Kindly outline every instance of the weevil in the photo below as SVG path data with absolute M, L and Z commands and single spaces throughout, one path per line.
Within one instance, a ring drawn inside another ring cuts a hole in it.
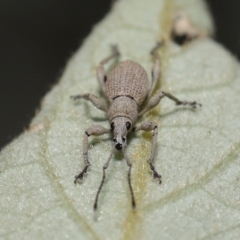
M 154 59 L 154 63 L 152 69 L 152 81 L 150 87 L 147 74 L 143 67 L 139 64 L 133 61 L 129 60 L 124 61 L 115 66 L 108 74 L 105 73 L 104 64 L 115 58 L 120 56 L 117 46 L 113 46 L 111 55 L 103 59 L 97 67 L 97 78 L 109 103 L 107 104 L 100 98 L 90 93 L 72 96 L 70 97 L 75 100 L 81 98 L 83 98 L 91 102 L 95 106 L 106 113 L 110 124 L 110 128 L 106 128 L 99 125 L 94 125 L 86 130 L 83 137 L 83 150 L 84 168 L 77 176 L 76 174 L 74 183 L 76 183 L 78 179 L 82 180 L 84 175 L 86 174 L 90 165 L 91 165 L 88 158 L 88 138 L 91 136 L 99 136 L 108 133 L 113 133 L 113 145 L 111 153 L 107 161 L 103 167 L 103 171 L 102 180 L 96 195 L 94 205 L 94 210 L 97 209 L 99 195 L 104 183 L 105 177 L 105 172 L 108 167 L 114 153 L 114 150 L 122 151 L 128 167 L 128 183 L 131 195 L 132 207 L 135 208 L 136 206 L 131 180 L 131 172 L 132 164 L 125 152 L 127 145 L 127 135 L 132 131 L 152 131 L 151 153 L 147 161 L 148 162 L 154 178 L 159 179 L 159 183 L 161 183 L 161 176 L 155 169 L 153 161 L 157 141 L 158 129 L 157 124 L 151 121 L 147 121 L 135 127 L 137 120 L 145 113 L 156 106 L 165 96 L 179 105 L 188 105 L 194 108 L 198 105 L 202 105 L 196 102 L 182 101 L 171 94 L 163 91 L 158 91 L 155 95 L 151 96 L 156 86 L 156 84 L 160 76 L 160 58 L 158 53 L 158 49 L 162 43 L 158 43 L 152 50 L 151 53 Z

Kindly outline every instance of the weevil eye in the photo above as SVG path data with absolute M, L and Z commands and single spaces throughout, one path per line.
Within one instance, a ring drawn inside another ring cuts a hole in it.
M 112 122 L 111 125 L 111 129 L 114 130 L 115 124 L 114 126 L 114 122 Z
M 126 138 L 124 137 L 122 137 L 122 141 L 125 142 L 126 140 Z
M 127 130 L 130 130 L 131 126 L 131 123 L 130 122 L 126 122 L 126 126 Z

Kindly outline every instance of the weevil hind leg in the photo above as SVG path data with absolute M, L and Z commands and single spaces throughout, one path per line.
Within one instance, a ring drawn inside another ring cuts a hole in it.
M 110 132 L 110 129 L 105 128 L 99 125 L 95 125 L 85 131 L 83 138 L 83 151 L 84 167 L 82 171 L 77 175 L 76 174 L 74 183 L 76 184 L 78 179 L 82 180 L 85 173 L 87 173 L 88 167 L 91 165 L 88 159 L 88 148 L 89 146 L 88 141 L 88 137 L 92 136 L 99 136 Z
M 154 157 L 155 153 L 156 145 L 157 141 L 158 129 L 157 124 L 153 123 L 155 122 L 148 121 L 143 123 L 138 127 L 136 127 L 135 131 L 140 131 L 138 130 L 147 131 L 152 131 L 153 133 L 152 135 L 151 150 L 150 156 L 147 162 L 148 162 L 150 166 L 150 170 L 152 171 L 153 175 L 154 178 L 158 178 L 159 179 L 159 183 L 161 183 L 161 176 L 155 169 L 153 162 Z
M 111 47 L 112 53 L 108 56 L 103 59 L 99 64 L 97 68 L 97 79 L 103 90 L 105 91 L 105 84 L 107 80 L 107 76 L 104 68 L 104 64 L 108 62 L 112 59 L 114 58 L 118 58 L 120 55 L 120 53 L 118 49 L 117 45 L 112 45 Z
M 149 98 L 152 94 L 156 86 L 158 80 L 160 76 L 160 57 L 158 51 L 161 47 L 163 45 L 163 41 L 159 41 L 161 42 L 157 42 L 157 43 L 154 47 L 150 52 L 150 53 L 153 57 L 154 58 L 154 62 L 151 73 L 152 79 L 151 86 L 149 90 L 148 97 Z

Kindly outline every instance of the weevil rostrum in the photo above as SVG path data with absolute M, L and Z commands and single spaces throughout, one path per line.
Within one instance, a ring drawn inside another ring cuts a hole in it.
M 159 183 L 161 183 L 161 176 L 155 169 L 153 162 L 158 132 L 158 128 L 157 124 L 151 121 L 147 121 L 135 127 L 137 120 L 145 113 L 156 106 L 165 96 L 179 105 L 188 105 L 194 108 L 198 105 L 201 106 L 201 104 L 195 102 L 181 101 L 169 93 L 158 91 L 155 95 L 151 96 L 153 91 L 160 76 L 160 61 L 158 51 L 161 43 L 158 43 L 151 52 L 153 56 L 154 60 L 152 71 L 152 80 L 150 88 L 149 86 L 148 77 L 146 72 L 142 66 L 134 61 L 128 60 L 122 62 L 117 65 L 106 75 L 104 68 L 104 64 L 111 60 L 120 56 L 117 46 L 112 47 L 112 54 L 101 61 L 97 69 L 97 78 L 104 92 L 108 102 L 108 105 L 100 98 L 90 93 L 72 96 L 70 97 L 75 100 L 81 98 L 88 100 L 95 106 L 106 113 L 110 124 L 110 128 L 105 128 L 99 125 L 94 125 L 86 130 L 83 137 L 83 150 L 84 168 L 75 178 L 74 184 L 78 179 L 82 180 L 88 169 L 91 164 L 88 158 L 88 137 L 93 136 L 99 136 L 108 133 L 113 133 L 113 145 L 111 153 L 107 161 L 103 167 L 103 171 L 102 180 L 97 192 L 94 204 L 94 210 L 97 209 L 98 198 L 105 179 L 105 172 L 109 165 L 115 150 L 122 151 L 124 157 L 129 168 L 128 173 L 128 183 L 130 190 L 133 209 L 136 205 L 131 180 L 131 173 L 132 163 L 126 155 L 125 150 L 127 146 L 127 135 L 132 131 L 152 131 L 151 153 L 147 162 L 148 162 L 154 178 L 159 179 Z

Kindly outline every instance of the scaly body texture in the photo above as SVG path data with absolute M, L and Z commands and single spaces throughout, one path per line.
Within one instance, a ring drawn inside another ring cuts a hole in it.
M 158 129 L 157 124 L 151 121 L 147 121 L 136 127 L 134 126 L 140 116 L 157 105 L 164 96 L 172 100 L 178 105 L 189 105 L 194 108 L 199 104 L 195 102 L 181 101 L 172 95 L 162 91 L 158 91 L 155 95 L 151 96 L 160 75 L 160 67 L 159 56 L 157 52 L 160 45 L 159 43 L 151 52 L 154 58 L 154 64 L 152 70 L 152 80 L 150 88 L 146 71 L 138 63 L 128 60 L 122 62 L 113 68 L 107 76 L 105 73 L 104 64 L 113 58 L 116 58 L 120 56 L 117 47 L 113 47 L 113 51 L 111 55 L 100 62 L 97 72 L 97 78 L 105 94 L 108 101 L 108 104 L 98 97 L 92 94 L 88 94 L 72 96 L 73 99 L 83 98 L 90 101 L 98 108 L 107 114 L 111 128 L 108 129 L 98 125 L 93 126 L 86 130 L 83 137 L 83 150 L 84 168 L 75 178 L 75 184 L 78 179 L 82 179 L 87 170 L 90 165 L 88 158 L 88 137 L 93 135 L 96 136 L 102 135 L 106 133 L 113 133 L 113 149 L 107 161 L 103 167 L 103 177 L 95 198 L 94 209 L 96 210 L 99 195 L 105 180 L 105 171 L 108 167 L 114 152 L 114 148 L 119 151 L 122 151 L 127 164 L 129 168 L 128 175 L 128 181 L 132 199 L 132 206 L 134 209 L 136 205 L 133 191 L 131 183 L 131 173 L 132 163 L 126 156 L 125 151 L 127 144 L 127 134 L 131 131 L 138 131 L 140 130 L 153 132 L 151 151 L 149 159 L 147 160 L 154 177 L 159 179 L 159 183 L 161 183 L 161 176 L 154 168 L 153 161 L 157 139 Z

